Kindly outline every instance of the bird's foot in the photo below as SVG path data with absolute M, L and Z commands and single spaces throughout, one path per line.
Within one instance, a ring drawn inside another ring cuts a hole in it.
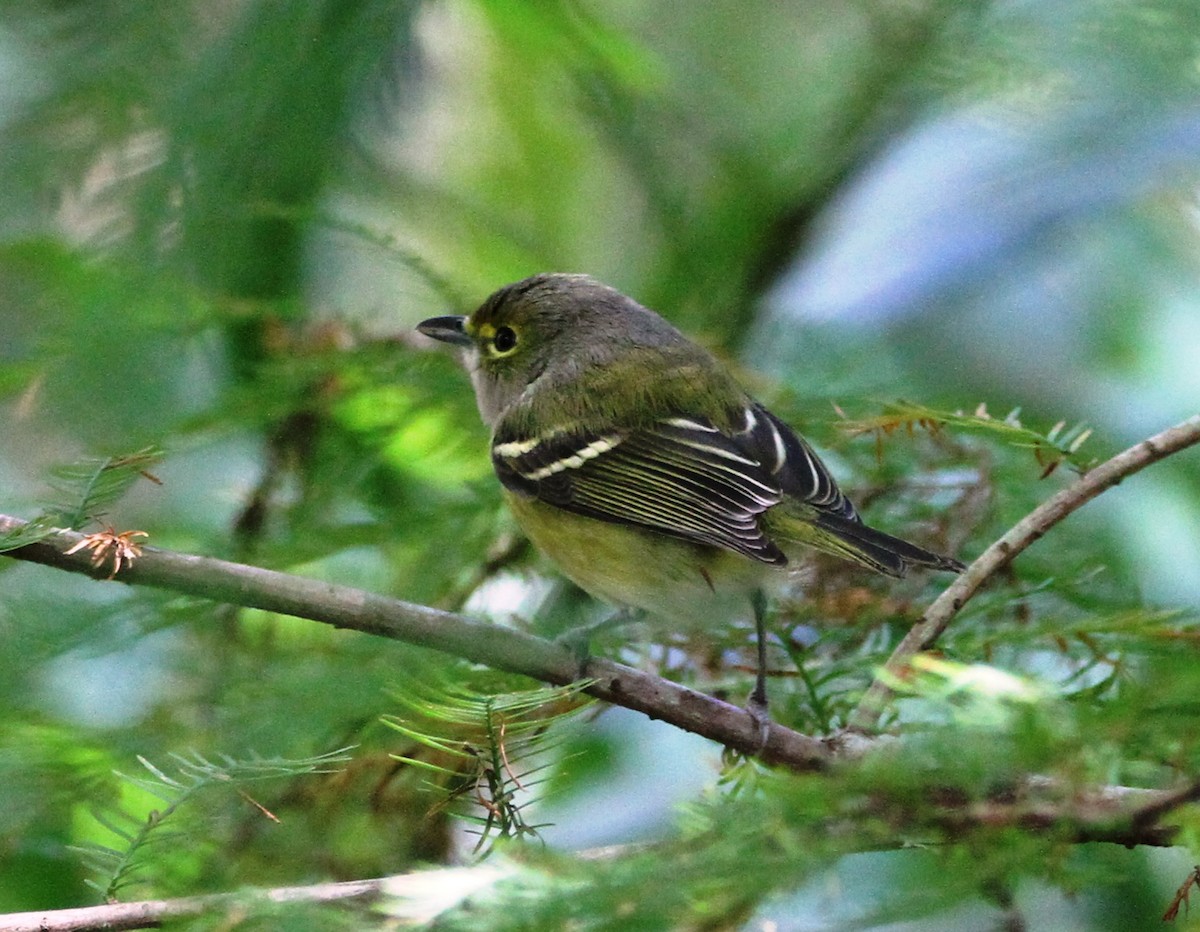
M 754 752 L 755 756 L 762 753 L 768 743 L 772 721 L 770 717 L 768 703 L 765 691 L 756 686 L 749 696 L 746 705 L 746 711 L 758 728 L 759 744 Z
M 605 630 L 625 624 L 632 619 L 628 612 L 618 612 L 599 621 L 569 629 L 556 637 L 554 642 L 568 649 L 577 661 L 577 679 L 587 679 L 587 667 L 591 657 L 590 644 L 593 636 Z

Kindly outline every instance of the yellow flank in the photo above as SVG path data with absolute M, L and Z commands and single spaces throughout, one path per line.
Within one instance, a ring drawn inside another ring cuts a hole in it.
M 508 491 L 504 495 L 516 519 L 538 549 L 550 557 L 566 576 L 587 592 L 623 607 L 639 609 L 686 627 L 710 626 L 749 615 L 751 594 L 775 575 L 783 576 L 778 567 L 754 561 L 725 549 L 692 543 L 654 532 L 579 515 Z

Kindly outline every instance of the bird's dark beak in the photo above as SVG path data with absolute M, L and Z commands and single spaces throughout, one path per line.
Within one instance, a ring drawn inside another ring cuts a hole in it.
M 447 343 L 460 346 L 472 346 L 473 340 L 465 330 L 466 317 L 460 316 L 443 316 L 428 319 L 417 325 L 416 329 L 425 336 Z

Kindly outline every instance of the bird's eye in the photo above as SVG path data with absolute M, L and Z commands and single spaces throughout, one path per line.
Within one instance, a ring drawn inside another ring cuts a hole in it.
M 513 329 L 507 326 L 502 326 L 496 329 L 492 342 L 496 353 L 503 355 L 512 351 L 517 346 L 517 334 Z

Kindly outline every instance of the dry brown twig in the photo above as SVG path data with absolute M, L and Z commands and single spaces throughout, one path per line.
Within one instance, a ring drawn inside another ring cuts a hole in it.
M 104 530 L 83 536 L 65 555 L 71 555 L 85 549 L 91 552 L 90 560 L 94 567 L 99 568 L 107 561 L 112 560 L 112 570 L 106 578 L 112 580 L 123 566 L 128 566 L 143 553 L 142 546 L 134 538 L 148 538 L 150 534 L 141 530 L 133 530 L 118 532 L 111 526 L 107 526 Z
M 1186 916 L 1190 909 L 1190 894 L 1193 887 L 1200 888 L 1200 865 L 1196 865 L 1188 874 L 1184 881 L 1177 890 L 1170 905 L 1162 916 L 1162 921 L 1171 922 L 1178 918 L 1181 906 Z

